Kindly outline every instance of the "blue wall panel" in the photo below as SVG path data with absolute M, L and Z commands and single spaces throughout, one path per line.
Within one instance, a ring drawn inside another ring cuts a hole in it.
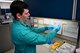
M 1 14 L 4 15 L 6 14 L 4 13 L 10 13 L 10 9 L 1 9 Z
M 72 18 L 72 12 L 73 4 L 73 0 L 23 0 L 27 3 L 28 3 L 30 10 L 30 12 L 31 16 L 42 17 L 48 17 L 52 18 L 65 19 L 71 20 Z
M 77 9 L 77 14 L 76 19 L 79 20 L 80 20 L 80 0 L 78 0 Z

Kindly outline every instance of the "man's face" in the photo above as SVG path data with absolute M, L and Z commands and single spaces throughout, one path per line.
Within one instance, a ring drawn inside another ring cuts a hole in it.
M 24 9 L 23 14 L 22 12 L 21 18 L 23 21 L 27 21 L 29 19 L 30 13 L 29 15 L 29 10 L 28 9 Z

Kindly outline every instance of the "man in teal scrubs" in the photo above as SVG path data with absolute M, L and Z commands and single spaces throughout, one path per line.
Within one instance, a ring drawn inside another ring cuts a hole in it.
M 27 4 L 21 1 L 13 1 L 10 6 L 10 10 L 14 18 L 11 26 L 11 32 L 12 42 L 14 43 L 15 47 L 15 53 L 36 53 L 36 45 L 45 44 L 49 42 L 54 39 L 57 33 L 60 29 L 60 25 L 56 26 L 57 27 L 51 26 L 50 26 L 39 28 L 34 28 L 29 25 L 29 15 L 30 17 L 28 6 Z M 40 34 L 38 33 L 43 32 L 47 30 L 52 30 L 52 31 L 45 35 Z

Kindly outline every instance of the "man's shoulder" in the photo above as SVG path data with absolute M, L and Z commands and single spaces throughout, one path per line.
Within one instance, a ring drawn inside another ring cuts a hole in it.
M 17 30 L 22 30 L 26 29 L 26 30 L 31 28 L 28 26 L 27 27 L 24 25 L 20 23 L 12 23 L 12 28 L 19 29 Z

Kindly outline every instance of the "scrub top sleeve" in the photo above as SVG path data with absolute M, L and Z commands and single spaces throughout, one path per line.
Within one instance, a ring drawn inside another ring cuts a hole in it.
M 33 32 L 30 30 L 26 31 L 25 29 L 24 31 L 22 31 L 20 36 L 19 37 L 19 38 L 22 43 L 35 45 L 44 44 L 49 42 L 56 36 L 57 32 L 56 30 L 53 31 L 45 35 L 43 35 Z
M 30 44 L 34 45 L 46 43 L 46 37 L 45 39 L 44 35 L 39 34 L 29 30 L 27 31 L 23 30 L 25 31 L 19 32 L 22 34 L 20 34 L 18 39 L 23 43 L 26 44 Z
M 44 29 L 47 27 L 43 27 L 39 28 L 31 28 L 31 30 L 37 33 L 43 32 L 47 29 Z

